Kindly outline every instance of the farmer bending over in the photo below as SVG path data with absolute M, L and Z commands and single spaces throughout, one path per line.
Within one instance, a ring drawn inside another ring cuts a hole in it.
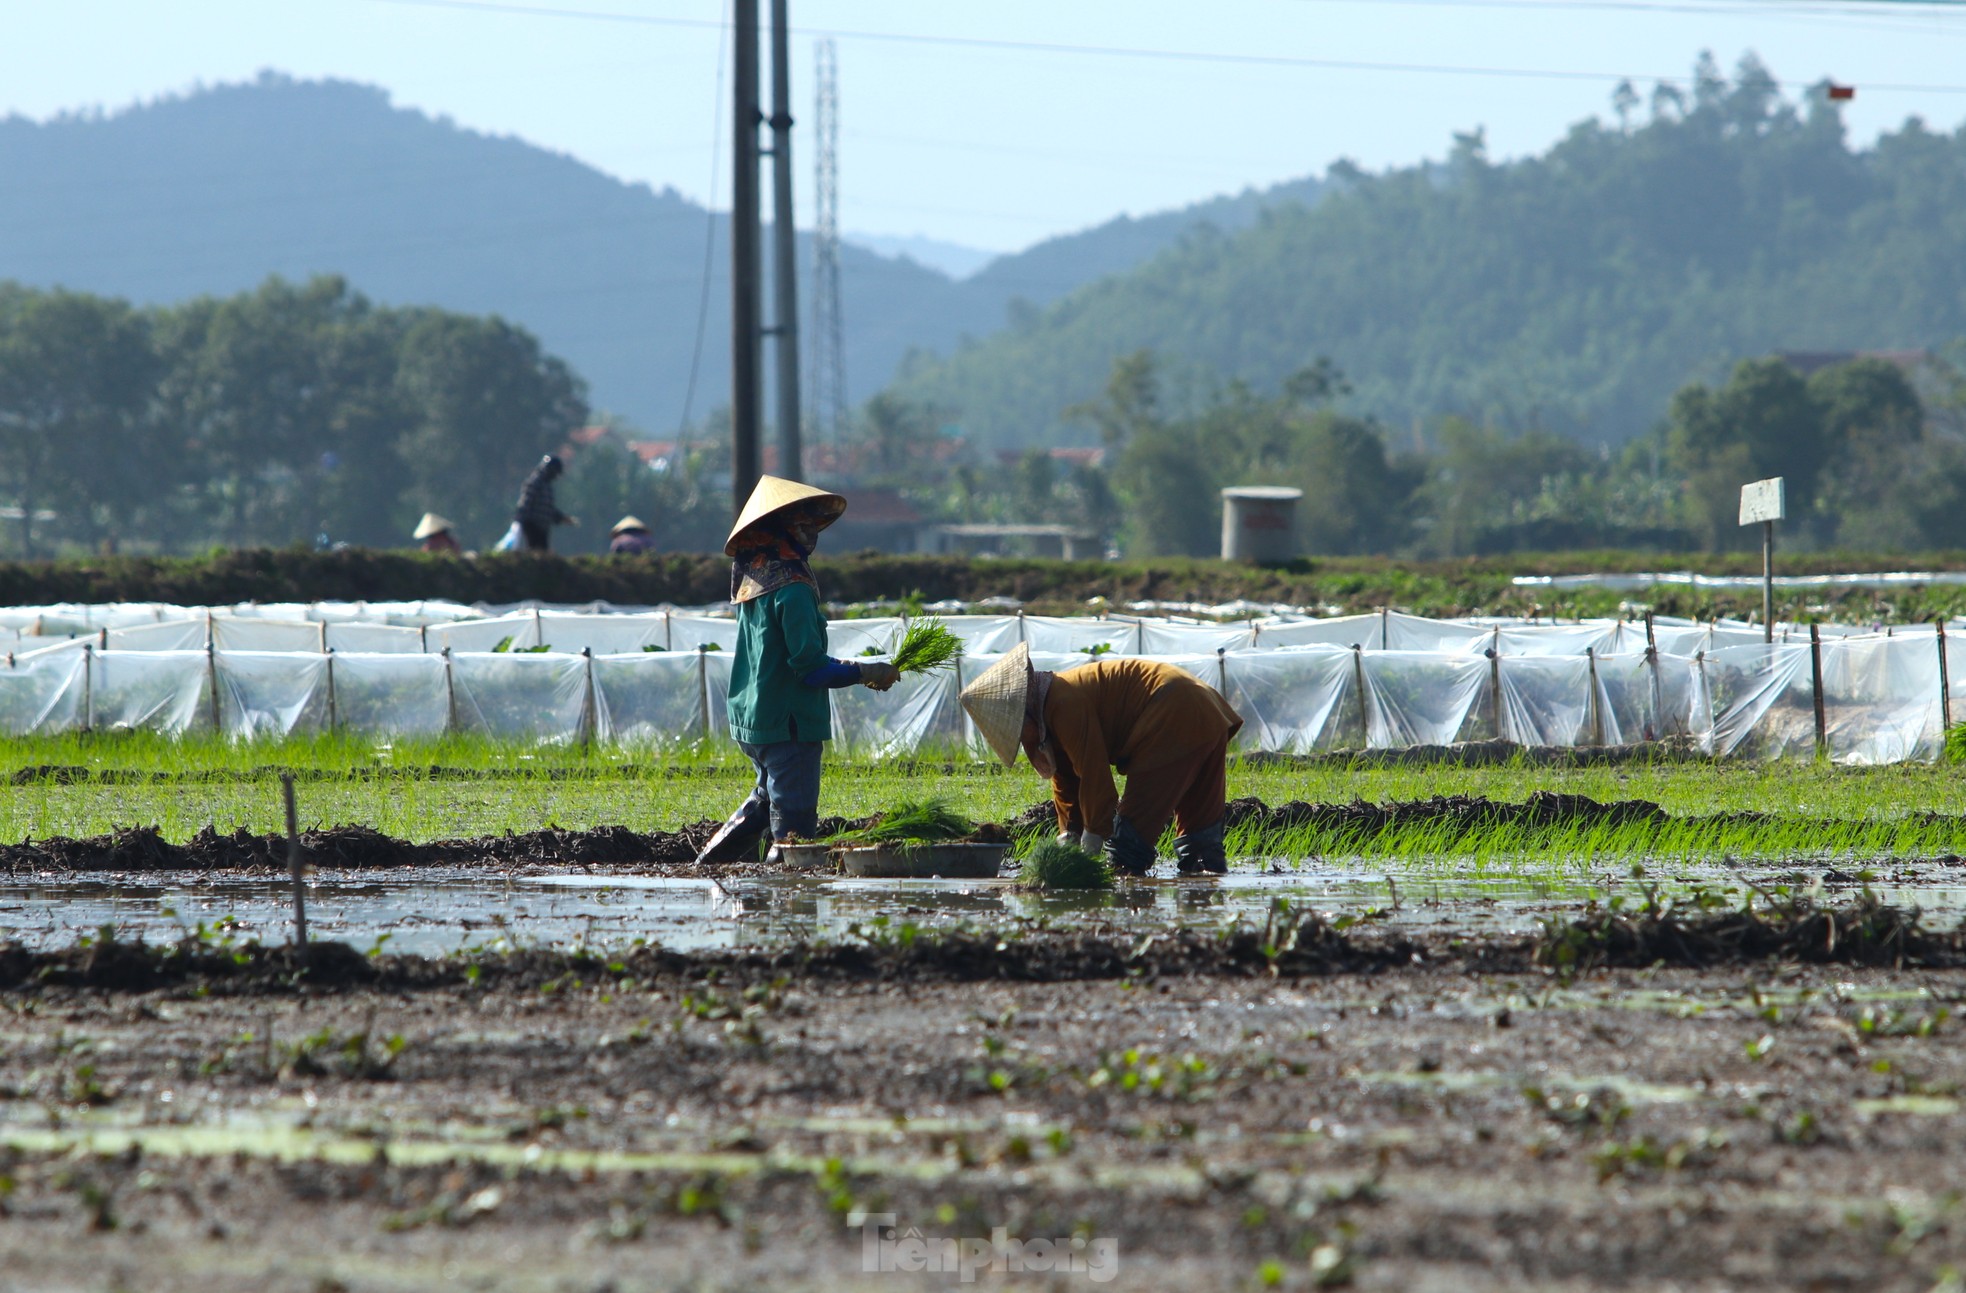
M 1032 670 L 1028 649 L 1021 644 L 962 691 L 962 703 L 990 747 L 1008 767 L 1021 747 L 1038 773 L 1051 779 L 1061 839 L 1078 841 L 1089 853 L 1104 853 L 1118 871 L 1143 876 L 1155 861 L 1155 846 L 1171 817 L 1177 823 L 1176 859 L 1181 873 L 1224 872 L 1225 764 L 1228 743 L 1243 722 L 1215 690 L 1180 668 L 1136 658 L 1099 660 L 1057 673 Z M 1124 796 L 1115 791 L 1113 768 L 1127 777 Z
M 884 692 L 899 679 L 895 666 L 883 661 L 845 662 L 828 657 L 826 622 L 808 560 L 822 531 L 846 510 L 845 498 L 791 480 L 762 476 L 740 515 L 724 549 L 733 559 L 731 600 L 738 610 L 738 634 L 726 707 L 730 731 L 757 770 L 757 782 L 749 797 L 707 843 L 697 859 L 699 865 L 723 863 L 751 854 L 768 828 L 774 841 L 813 837 L 817 829 L 822 743 L 831 739 L 829 689 L 859 684 Z

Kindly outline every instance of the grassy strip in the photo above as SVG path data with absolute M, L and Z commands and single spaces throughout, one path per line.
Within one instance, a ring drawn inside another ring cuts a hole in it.
M 1251 826 L 1228 831 L 1227 842 L 1230 855 L 1302 859 L 1322 857 L 1452 865 L 1456 870 L 1510 871 L 1545 863 L 1618 859 L 1715 864 L 1745 858 L 1769 859 L 1850 855 L 1853 859 L 1958 855 L 1966 850 L 1966 818 L 1921 815 L 1888 819 L 1821 819 L 1783 815 L 1751 820 L 1720 816 L 1665 819 L 1659 822 L 1577 822 L 1543 825 L 1500 823 L 1470 825 L 1448 821 L 1421 821 L 1368 830 L 1298 826 L 1275 831 Z

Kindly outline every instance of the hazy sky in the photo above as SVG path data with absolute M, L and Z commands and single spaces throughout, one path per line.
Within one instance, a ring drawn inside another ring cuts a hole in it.
M 1683 79 L 1703 47 L 1729 68 L 1751 48 L 1794 90 L 1827 75 L 1859 87 L 1847 120 L 1861 141 L 1915 113 L 1948 130 L 1966 118 L 1966 0 L 1917 6 L 1860 0 L 1006 0 L 962 6 L 930 0 L 792 0 L 795 108 L 809 124 L 814 38 L 831 32 L 838 44 L 842 94 L 842 223 L 848 231 L 929 236 L 1001 251 L 1104 220 L 1319 171 L 1341 155 L 1374 169 L 1443 154 L 1451 132 L 1484 125 L 1497 158 L 1541 149 L 1578 118 L 1604 112 L 1616 77 Z M 201 83 L 241 80 L 269 68 L 304 77 L 342 77 L 386 86 L 397 102 L 569 153 L 619 177 L 672 186 L 698 200 L 710 194 L 725 0 L 0 0 L 0 110 L 39 118 L 69 110 L 118 107 Z M 801 212 L 809 212 L 811 139 L 798 138 Z M 728 169 L 718 168 L 714 200 L 727 203 Z M 1549 76 L 1470 74 L 1475 68 Z

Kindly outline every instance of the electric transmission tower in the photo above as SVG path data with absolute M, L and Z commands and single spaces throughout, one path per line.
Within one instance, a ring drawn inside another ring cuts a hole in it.
M 816 216 L 813 249 L 814 274 L 810 422 L 819 438 L 838 445 L 846 433 L 848 416 L 843 337 L 837 171 L 838 114 L 837 62 L 834 42 L 825 38 L 816 43 L 816 102 L 815 106 Z

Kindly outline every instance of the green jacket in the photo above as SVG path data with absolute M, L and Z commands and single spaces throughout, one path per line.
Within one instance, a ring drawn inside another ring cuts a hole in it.
M 727 716 L 733 738 L 750 744 L 831 740 L 829 690 L 805 684 L 800 680 L 829 662 L 826 621 L 813 587 L 797 582 L 738 605 L 738 636 L 729 685 Z

